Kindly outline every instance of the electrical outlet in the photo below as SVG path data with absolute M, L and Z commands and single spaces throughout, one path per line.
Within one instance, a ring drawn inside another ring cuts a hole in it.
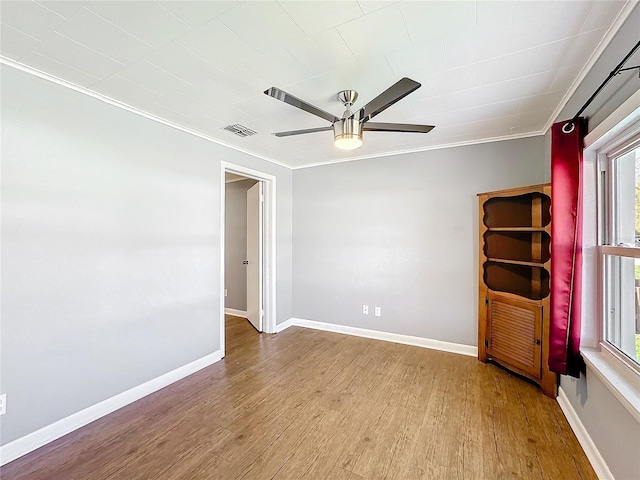
M 362 308 L 362 312 L 364 315 L 368 315 L 369 313 L 369 309 L 368 305 L 363 305 Z
M 4 415 L 6 412 L 6 406 L 7 398 L 7 394 L 1 394 L 0 397 L 0 415 Z
M 227 290 L 225 287 L 224 292 L 224 296 L 227 297 Z
M 375 307 L 374 314 L 376 317 L 380 317 L 381 315 L 381 307 Z

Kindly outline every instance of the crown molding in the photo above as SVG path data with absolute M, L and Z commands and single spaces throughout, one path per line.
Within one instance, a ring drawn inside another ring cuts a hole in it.
M 505 141 L 540 136 L 544 135 L 545 131 L 535 131 L 521 134 L 494 137 L 477 140 L 473 140 L 430 146 L 420 147 L 404 150 L 399 150 L 387 152 L 333 160 L 324 161 L 303 165 L 291 167 L 294 170 L 347 162 L 391 156 L 395 156 L 428 151 L 445 149 Z
M 618 16 L 608 30 L 600 43 L 596 49 L 592 54 L 550 117 L 543 130 L 545 134 L 549 130 L 560 114 L 570 99 L 575 93 L 582 82 L 605 50 L 638 4 L 640 0 L 628 0 L 621 10 Z
M 67 88 L 148 119 L 233 150 L 271 163 L 290 170 L 295 170 L 347 162 L 401 155 L 436 150 L 498 142 L 545 135 L 552 123 L 603 51 L 640 0 L 629 0 L 605 36 L 598 48 L 590 58 L 571 88 L 542 130 L 513 135 L 509 135 L 430 146 L 372 154 L 323 161 L 294 166 L 282 162 L 275 159 L 237 146 L 169 121 L 104 95 L 92 91 L 34 68 L 25 65 L 0 55 L 0 63 Z
M 64 80 L 37 69 L 25 65 L 0 55 L 0 63 L 59 85 L 96 99 L 111 105 L 183 132 L 234 150 L 269 162 L 288 169 L 292 168 L 291 166 L 278 161 L 274 159 L 220 140 L 172 122 L 119 101 Z

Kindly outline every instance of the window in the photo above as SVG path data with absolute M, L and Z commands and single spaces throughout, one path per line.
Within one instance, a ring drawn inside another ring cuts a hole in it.
M 638 293 L 640 274 L 640 171 L 638 156 L 640 148 L 640 92 L 639 90 L 585 137 L 583 197 L 583 229 L 582 324 L 581 353 L 587 365 L 589 374 L 595 374 L 630 413 L 640 422 L 640 361 L 636 347 L 640 306 Z
M 604 307 L 602 339 L 608 345 L 623 355 L 635 366 L 640 367 L 640 146 L 637 137 L 626 140 L 614 150 L 601 157 L 604 169 L 601 185 L 603 203 L 601 224 L 602 228 L 602 278 Z

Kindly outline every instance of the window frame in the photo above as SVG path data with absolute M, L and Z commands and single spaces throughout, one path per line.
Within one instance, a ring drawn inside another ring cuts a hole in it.
M 600 197 L 600 218 L 598 222 L 601 228 L 599 256 L 601 257 L 601 293 L 603 297 L 602 322 L 600 330 L 600 339 L 601 347 L 607 349 L 613 355 L 619 356 L 619 361 L 627 362 L 629 367 L 640 377 L 640 364 L 636 361 L 630 359 L 615 345 L 607 339 L 607 331 L 610 327 L 607 300 L 608 294 L 605 281 L 610 273 L 607 267 L 607 256 L 611 257 L 640 259 L 640 247 L 633 245 L 620 243 L 619 232 L 619 211 L 618 186 L 620 171 L 616 161 L 621 157 L 640 148 L 640 128 L 631 127 L 632 136 L 628 135 L 630 129 L 626 129 L 607 145 L 598 150 L 598 161 L 601 166 L 600 184 L 598 190 Z
M 606 255 L 640 258 L 640 247 L 607 244 L 611 241 L 607 234 L 612 231 L 615 221 L 609 209 L 614 191 L 610 182 L 615 180 L 611 174 L 611 168 L 615 158 L 630 150 L 628 143 L 640 141 L 640 91 L 638 91 L 590 133 L 585 138 L 583 181 L 583 260 L 582 339 L 580 351 L 588 366 L 636 419 L 640 422 L 640 366 L 607 341 L 605 335 L 606 320 L 605 265 Z

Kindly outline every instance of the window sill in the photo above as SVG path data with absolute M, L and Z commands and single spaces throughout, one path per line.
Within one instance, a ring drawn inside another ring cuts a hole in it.
M 586 364 L 600 379 L 604 384 L 623 405 L 636 420 L 640 423 L 640 376 L 620 359 L 617 355 L 611 352 L 605 347 L 601 346 L 599 349 L 591 348 L 582 348 L 581 352 Z

